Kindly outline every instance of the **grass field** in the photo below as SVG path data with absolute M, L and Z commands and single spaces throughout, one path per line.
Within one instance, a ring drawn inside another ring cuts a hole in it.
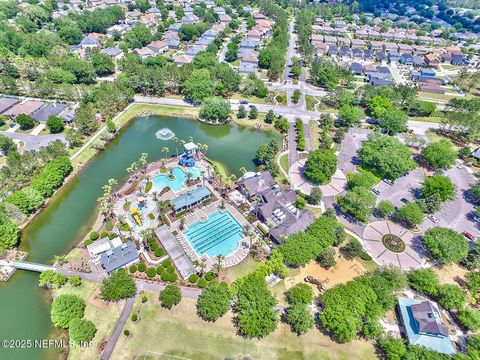
M 288 154 L 285 154 L 280 157 L 280 163 L 283 170 L 288 174 L 289 169 L 289 165 Z
M 441 117 L 437 117 L 434 116 L 430 117 L 409 117 L 408 120 L 411 121 L 426 122 L 437 123 L 441 123 L 442 118 Z
M 148 303 L 142 304 L 138 298 L 133 310 L 138 313 L 140 320 L 136 323 L 132 323 L 129 319 L 125 327 L 132 333 L 129 337 L 121 336 L 111 359 L 142 359 L 146 351 L 153 351 L 183 357 L 194 360 L 214 360 L 229 358 L 240 359 L 247 356 L 252 359 L 259 360 L 345 359 L 371 360 L 376 358 L 372 344 L 364 341 L 356 341 L 346 344 L 338 344 L 315 328 L 303 336 L 294 335 L 288 326 L 280 324 L 275 332 L 263 339 L 245 339 L 236 335 L 236 330 L 232 322 L 233 315 L 229 313 L 214 323 L 203 322 L 196 314 L 196 301 L 191 299 L 182 299 L 181 303 L 170 311 L 161 308 L 157 299 L 157 294 L 150 294 Z
M 310 120 L 309 122 L 310 136 L 313 149 L 318 149 L 318 148 L 320 144 L 320 128 L 317 120 Z
M 73 294 L 85 299 L 86 305 L 84 318 L 90 320 L 95 324 L 97 331 L 93 341 L 93 346 L 90 348 L 86 347 L 78 348 L 71 348 L 69 354 L 68 359 L 72 360 L 81 359 L 89 359 L 100 358 L 101 350 L 100 346 L 105 340 L 109 338 L 123 307 L 123 303 L 106 304 L 98 298 L 99 289 L 101 285 L 100 283 L 82 281 L 82 285 L 78 287 L 74 287 L 67 285 L 57 290 L 57 294 Z

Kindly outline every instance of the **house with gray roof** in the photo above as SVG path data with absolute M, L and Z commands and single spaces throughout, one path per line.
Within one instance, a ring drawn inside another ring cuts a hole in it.
M 113 47 L 111 47 L 101 50 L 100 52 L 109 56 L 113 58 L 114 59 L 120 59 L 124 54 L 122 49 L 121 49 L 117 46 Z
M 80 45 L 80 47 L 84 49 L 87 48 L 96 48 L 100 47 L 100 42 L 98 38 L 91 36 L 87 36 L 83 38 L 79 45 Z
M 49 117 L 52 116 L 59 116 L 62 112 L 66 110 L 67 106 L 67 105 L 59 103 L 50 103 L 44 107 L 32 113 L 32 118 L 37 121 L 41 123 L 46 123 Z
M 0 97 L 0 114 L 1 114 L 11 108 L 19 102 L 19 100 L 11 98 Z
M 403 330 L 407 338 L 410 345 L 416 345 L 448 355 L 453 355 L 456 351 L 452 342 L 449 336 L 449 330 L 447 325 L 443 322 L 441 313 L 436 303 L 430 301 L 413 299 L 404 297 L 398 297 L 398 304 Z
M 274 180 L 270 173 L 266 171 L 254 173 L 254 176 L 243 177 L 237 182 L 240 192 L 244 194 L 248 198 L 252 198 L 261 193 L 272 188 L 275 184 Z
M 100 263 L 103 268 L 109 273 L 117 270 L 123 267 L 126 267 L 138 261 L 139 257 L 134 241 L 128 241 L 101 254 L 100 259 Z
M 244 48 L 255 49 L 255 50 L 259 48 L 260 43 L 258 40 L 250 38 L 248 38 L 243 40 L 242 40 L 239 45 L 239 48 Z

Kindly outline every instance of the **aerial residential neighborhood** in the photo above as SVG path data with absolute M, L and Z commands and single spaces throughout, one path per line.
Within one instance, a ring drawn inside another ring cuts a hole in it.
M 0 0 L 0 302 L 3 307 L 0 329 L 1 359 L 304 360 L 310 359 L 473 360 L 480 359 L 480 135 L 480 3 L 475 0 L 323 0 L 315 1 L 241 0 Z

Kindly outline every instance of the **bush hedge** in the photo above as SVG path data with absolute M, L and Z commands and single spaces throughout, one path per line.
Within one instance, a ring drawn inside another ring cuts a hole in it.
M 199 276 L 196 274 L 191 274 L 189 277 L 189 281 L 192 283 L 196 283 L 199 279 Z
M 173 266 L 169 266 L 171 267 L 166 268 L 166 271 L 170 273 L 175 273 L 175 268 Z
M 138 315 L 134 313 L 133 315 L 132 313 L 131 319 L 134 323 L 135 322 L 138 320 Z
M 129 269 L 130 273 L 132 273 L 132 274 L 136 272 L 137 270 L 137 266 L 134 264 L 132 264 Z
M 146 268 L 146 264 L 142 262 L 138 264 L 138 271 L 141 272 L 145 272 L 147 267 Z
M 197 287 L 204 288 L 207 286 L 207 280 L 203 279 L 205 278 L 200 278 L 198 281 L 197 285 L 199 286 Z
M 162 266 L 165 268 L 167 268 L 171 266 L 171 261 L 170 259 L 166 259 L 162 262 Z
M 72 165 L 68 157 L 63 156 L 59 156 L 44 167 L 43 170 L 32 178 L 31 187 L 38 191 L 43 197 L 50 197 L 56 189 L 60 187 L 63 183 L 63 180 L 70 174 L 73 169 Z
M 98 239 L 100 235 L 99 234 L 97 231 L 92 231 L 89 236 L 90 240 L 94 241 Z
M 164 249 L 162 248 L 157 247 L 154 251 L 154 255 L 157 257 L 162 257 L 165 253 Z
M 108 232 L 105 232 L 105 231 L 101 233 L 100 238 L 103 239 L 109 237 L 109 236 Z
M 148 193 L 151 189 L 153 184 L 151 183 L 153 182 L 148 182 L 145 187 L 145 192 Z
M 210 281 L 212 281 L 215 277 L 214 273 L 212 272 L 207 272 L 204 277 L 205 277 L 205 280 Z
M 160 275 L 164 272 L 164 268 L 160 265 L 158 267 L 157 265 L 156 271 L 158 275 Z
M 156 269 L 152 267 L 151 267 L 149 268 L 148 268 L 147 272 L 147 276 L 151 278 L 155 277 L 156 273 Z

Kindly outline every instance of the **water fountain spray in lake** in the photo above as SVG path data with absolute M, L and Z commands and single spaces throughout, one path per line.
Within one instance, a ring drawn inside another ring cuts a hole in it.
M 168 140 L 172 139 L 175 135 L 175 133 L 168 128 L 163 128 L 159 130 L 155 133 L 155 135 L 156 137 L 161 140 Z

